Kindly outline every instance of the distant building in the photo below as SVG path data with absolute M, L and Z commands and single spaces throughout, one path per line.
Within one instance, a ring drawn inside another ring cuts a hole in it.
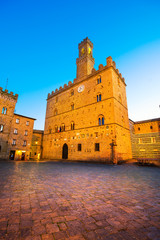
M 115 162 L 132 158 L 131 147 L 128 113 L 126 93 L 126 86 L 125 81 L 118 69 L 116 69 L 116 65 L 112 58 L 108 57 L 106 66 L 101 65 L 100 63 L 98 71 L 94 69 L 94 59 L 92 54 L 93 46 L 92 42 L 87 37 L 79 45 L 79 56 L 76 61 L 77 65 L 77 76 L 73 83 L 71 82 L 57 89 L 50 94 L 48 94 L 43 144 L 43 158 L 48 159 L 60 159 L 79 160 L 84 161 L 89 160 L 94 161 Z
M 0 87 L 0 159 L 7 160 L 7 159 L 14 160 L 29 160 L 29 159 L 31 144 L 33 129 L 34 121 L 35 119 L 17 114 L 14 114 L 15 106 L 18 98 L 17 94 L 13 95 L 13 92 L 8 93 L 8 90 L 3 91 L 2 87 L 1 89 Z
M 157 119 L 152 119 L 141 121 L 133 122 L 131 119 L 130 122 L 131 139 L 132 147 L 132 152 L 133 158 L 137 159 L 142 162 L 150 161 L 149 162 L 160 160 L 160 118 L 155 118 Z
M 31 149 L 30 158 L 36 160 L 40 160 L 42 157 L 42 148 L 43 150 L 42 146 L 43 138 L 44 131 L 40 130 L 35 130 L 34 128 L 33 132 L 32 139 Z

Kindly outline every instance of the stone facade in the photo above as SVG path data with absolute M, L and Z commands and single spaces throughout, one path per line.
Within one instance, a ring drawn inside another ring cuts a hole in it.
M 16 103 L 18 98 L 18 96 L 16 93 L 14 96 L 13 92 L 8 93 L 8 90 L 4 90 L 4 92 L 2 88 L 0 88 L 0 159 L 8 159 L 9 154 L 9 150 L 10 146 L 8 140 L 9 142 L 9 137 L 11 130 L 12 124 L 12 120 L 14 116 L 14 112 Z
M 30 158 L 36 160 L 40 160 L 42 157 L 42 148 L 43 150 L 42 146 L 43 138 L 44 131 L 40 130 L 35 130 L 34 128 L 33 132 L 32 141 L 31 147 L 31 151 Z
M 10 160 L 12 157 L 11 155 L 14 154 L 14 160 L 29 160 L 31 148 L 31 144 L 33 131 L 34 121 L 35 119 L 24 116 L 18 114 L 14 114 L 14 116 L 12 122 L 11 130 L 9 138 L 10 152 Z
M 16 114 L 14 114 L 15 106 L 18 98 L 17 94 L 13 95 L 13 92 L 8 93 L 8 90 L 3 91 L 2 87 L 1 89 L 0 87 L 0 159 L 5 160 L 11 159 L 14 160 L 28 160 L 29 158 L 31 143 L 33 128 L 34 121 L 35 119 Z M 19 122 L 16 122 L 16 119 L 19 119 Z
M 143 162 L 150 161 L 148 162 L 156 161 L 160 161 L 160 118 L 156 118 L 158 119 L 153 119 L 135 122 L 134 123 L 131 119 L 130 122 L 131 140 L 132 146 L 132 150 L 133 158 L 135 158 L 139 160 L 140 161 L 145 161 Z
M 92 52 L 93 48 L 91 41 L 87 38 L 82 41 L 79 45 L 79 57 L 76 62 L 77 64 L 77 78 L 60 88 L 48 94 L 43 144 L 43 158 L 48 159 L 64 159 L 85 161 L 88 160 L 94 161 L 115 162 L 132 158 L 129 125 L 125 80 L 120 73 L 111 57 L 108 57 L 106 66 L 101 65 L 100 63 L 98 71 L 94 69 L 94 61 Z

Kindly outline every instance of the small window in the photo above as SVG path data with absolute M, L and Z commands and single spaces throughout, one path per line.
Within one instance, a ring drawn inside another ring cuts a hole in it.
M 97 84 L 100 84 L 101 82 L 101 76 L 99 76 L 97 80 Z
M 18 134 L 18 129 L 14 129 L 14 134 Z
M 0 128 L 0 132 L 3 132 L 3 129 L 4 127 L 1 123 Z
M 95 151 L 100 151 L 99 144 L 100 143 L 95 143 Z
M 25 129 L 25 134 L 23 135 L 27 136 L 28 135 L 28 131 L 26 130 Z
M 74 110 L 74 104 L 71 105 L 71 110 Z
M 26 146 L 27 145 L 27 141 L 25 139 L 23 142 L 23 146 Z
M 139 138 L 138 141 L 139 144 L 142 144 L 143 143 L 142 138 Z
M 151 137 L 151 143 L 156 143 L 156 138 L 155 137 Z
M 26 121 L 26 126 L 29 126 L 29 121 Z
M 16 122 L 18 125 L 20 121 L 17 117 Z
M 104 125 L 104 118 L 105 117 L 101 116 L 98 118 L 98 122 L 99 126 Z
M 102 117 L 102 125 L 104 125 L 104 117 Z
M 140 131 L 140 127 L 138 127 L 138 131 Z
M 62 124 L 61 131 L 65 131 L 65 124 Z
M 13 146 L 16 145 L 16 139 L 14 139 L 13 138 L 12 143 Z
M 74 90 L 71 91 L 71 96 L 75 95 L 74 94 Z
M 2 114 L 7 114 L 7 108 L 5 107 L 3 107 L 2 112 Z
M 33 154 L 36 155 L 36 152 Z
M 1 151 L 1 144 L 0 146 L 0 153 Z
M 81 144 L 78 144 L 78 151 L 81 151 Z
M 150 129 L 153 129 L 152 125 L 151 127 L 150 125 Z
M 74 130 L 75 129 L 75 125 L 73 121 L 71 124 L 71 130 Z
M 101 101 L 101 94 L 98 94 L 97 97 L 97 102 Z
M 51 134 L 52 130 L 49 126 L 49 134 Z

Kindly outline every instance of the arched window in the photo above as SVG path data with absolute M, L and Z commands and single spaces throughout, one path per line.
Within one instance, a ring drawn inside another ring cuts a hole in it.
M 98 124 L 99 126 L 104 125 L 104 116 L 102 115 L 100 115 L 98 119 Z
M 73 121 L 71 124 L 71 130 L 74 130 L 75 128 L 75 123 Z
M 97 102 L 101 101 L 101 94 L 98 94 L 97 97 Z
M 58 126 L 56 124 L 55 129 L 56 134 L 58 131 Z
M 101 76 L 99 76 L 97 80 L 97 84 L 100 84 L 101 82 Z
M 71 110 L 74 110 L 74 104 L 71 104 Z
M 65 124 L 62 124 L 61 131 L 65 131 Z
M 102 117 L 102 125 L 104 125 L 104 117 Z
M 72 88 L 71 92 L 71 96 L 75 95 L 74 94 L 74 90 Z
M 2 112 L 2 114 L 7 114 L 7 108 L 5 107 L 3 107 Z

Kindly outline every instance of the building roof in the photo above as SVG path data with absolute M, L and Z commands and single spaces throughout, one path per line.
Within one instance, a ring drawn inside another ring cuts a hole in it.
M 45 130 L 41 130 L 33 129 L 33 133 L 42 133 L 43 135 L 44 131 Z
M 26 118 L 34 120 L 38 120 L 37 119 L 29 117 L 22 115 L 14 113 L 14 115 Z
M 134 124 L 138 124 L 150 122 L 160 121 L 160 118 L 153 118 L 155 119 L 151 119 L 139 121 L 134 122 Z M 132 121 L 132 120 L 131 119 L 131 121 Z

